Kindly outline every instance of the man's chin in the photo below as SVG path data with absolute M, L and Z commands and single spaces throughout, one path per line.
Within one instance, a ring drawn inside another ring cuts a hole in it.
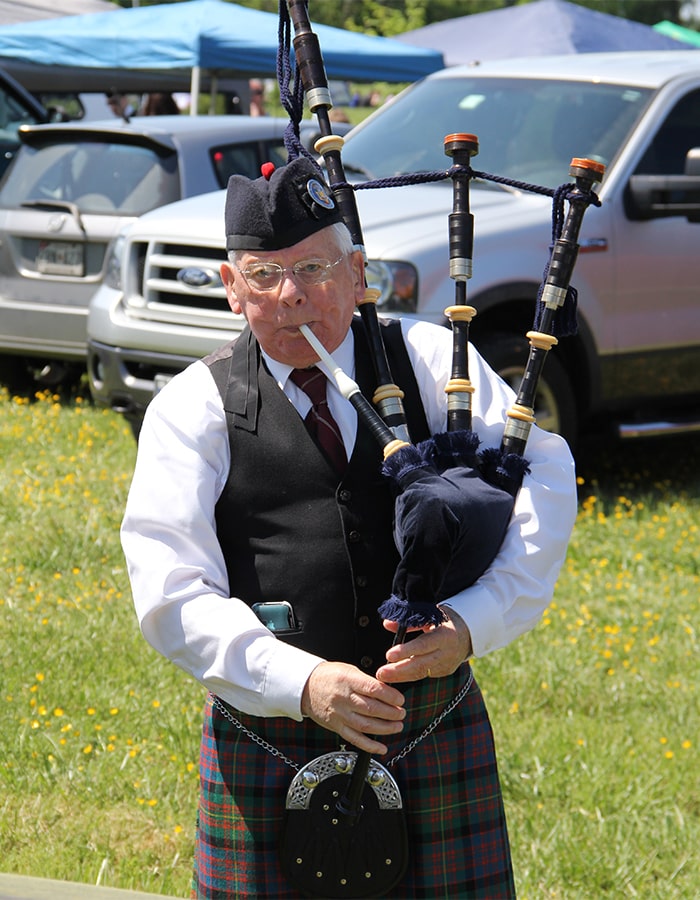
M 316 364 L 319 360 L 317 354 L 307 343 L 305 348 L 296 345 L 285 344 L 277 348 L 275 352 L 271 352 L 270 355 L 279 362 L 292 366 L 294 368 L 307 368 Z
M 317 354 L 299 330 L 288 332 L 284 339 L 280 343 L 280 353 L 284 355 L 283 361 L 291 365 L 295 368 L 305 368 L 314 365 L 319 361 Z

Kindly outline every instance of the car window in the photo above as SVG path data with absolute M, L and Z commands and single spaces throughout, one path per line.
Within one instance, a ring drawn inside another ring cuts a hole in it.
M 684 175 L 686 156 L 689 150 L 700 147 L 700 91 L 696 90 L 688 94 L 677 103 L 655 136 L 637 168 L 635 174 L 652 175 Z
M 16 151 L 19 144 L 18 131 L 20 126 L 24 124 L 34 124 L 40 120 L 21 100 L 2 88 L 0 83 L 0 174 L 3 173 Z
M 94 141 L 65 141 L 38 147 L 21 146 L 11 173 L 0 190 L 0 206 L 17 207 L 28 201 L 74 202 L 82 213 L 91 213 L 136 216 L 157 207 L 180 199 L 176 154 L 160 157 L 148 148 L 121 143 L 116 144 Z
M 264 161 L 272 162 L 276 167 L 280 167 L 286 165 L 288 161 L 288 152 L 282 141 L 281 143 L 269 144 L 267 148 L 267 152 Z
M 85 110 L 78 93 L 70 92 L 41 92 L 37 96 L 49 113 L 51 121 L 60 121 L 79 120 L 85 118 Z M 99 94 L 102 99 L 100 112 L 102 117 L 106 117 L 109 113 L 104 94 Z
M 226 188 L 229 177 L 233 174 L 240 174 L 253 179 L 259 177 L 261 164 L 269 160 L 278 166 L 286 163 L 287 155 L 281 136 L 278 140 L 238 143 L 216 148 L 212 153 L 212 159 L 220 187 Z
M 413 172 L 445 169 L 450 164 L 442 149 L 445 135 L 457 132 L 473 133 L 479 138 L 479 154 L 471 163 L 477 170 L 551 187 L 566 182 L 572 157 L 590 157 L 608 166 L 643 110 L 651 92 L 647 89 L 617 85 L 521 78 L 479 78 L 459 77 L 422 81 L 349 135 L 344 148 L 344 160 L 349 171 L 363 171 L 370 177 L 377 178 Z

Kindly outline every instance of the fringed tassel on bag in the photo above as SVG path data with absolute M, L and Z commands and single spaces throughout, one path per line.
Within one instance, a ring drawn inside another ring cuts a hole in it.
M 417 445 L 418 450 L 425 459 L 432 463 L 438 472 L 443 472 L 450 468 L 461 466 L 475 467 L 477 463 L 477 453 L 480 442 L 478 435 L 470 430 L 465 431 L 443 432 L 437 434 Z
M 430 625 L 438 625 L 446 620 L 446 615 L 439 606 L 432 602 L 410 602 L 393 594 L 381 604 L 378 611 L 380 616 L 384 619 L 395 622 L 402 628 L 418 628 Z
M 498 448 L 489 448 L 480 453 L 480 470 L 485 480 L 494 485 L 501 488 L 514 497 L 518 492 L 524 475 L 529 473 L 530 469 L 528 460 L 516 453 L 504 453 Z

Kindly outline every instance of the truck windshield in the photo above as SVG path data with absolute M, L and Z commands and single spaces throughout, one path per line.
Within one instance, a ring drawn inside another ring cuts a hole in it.
M 388 177 L 410 172 L 441 170 L 450 167 L 442 146 L 445 135 L 457 132 L 475 133 L 479 140 L 479 155 L 472 160 L 473 169 L 553 188 L 567 180 L 572 157 L 588 157 L 609 166 L 652 94 L 648 88 L 591 82 L 519 78 L 455 77 L 421 81 L 379 112 L 347 138 L 342 157 L 351 175 L 358 171 L 372 178 Z

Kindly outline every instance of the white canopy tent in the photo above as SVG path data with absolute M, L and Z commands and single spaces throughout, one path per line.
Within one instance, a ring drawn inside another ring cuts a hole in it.
M 10 24 L 71 15 L 78 15 L 118 10 L 116 5 L 106 0 L 0 0 L 0 25 Z

